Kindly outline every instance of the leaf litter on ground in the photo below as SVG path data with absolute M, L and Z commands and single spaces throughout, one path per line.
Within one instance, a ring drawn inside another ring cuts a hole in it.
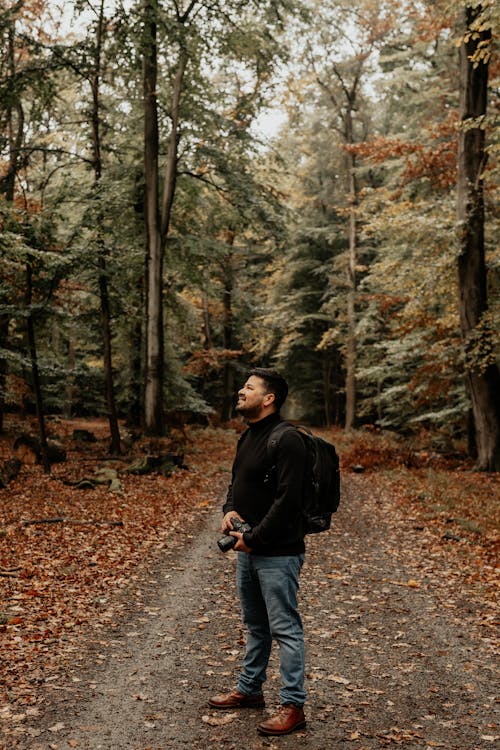
M 122 480 L 122 494 L 110 492 L 104 485 L 83 490 L 67 485 L 65 480 L 91 473 L 109 460 L 106 453 L 106 423 L 95 419 L 90 426 L 101 436 L 94 447 L 70 445 L 67 463 L 55 466 L 50 478 L 37 466 L 25 466 L 16 481 L 0 493 L 0 569 L 16 574 L 0 577 L 0 628 L 2 632 L 1 679 L 4 706 L 0 718 L 21 725 L 29 711 L 37 711 L 45 703 L 47 686 L 66 691 L 67 685 L 58 687 L 68 661 L 76 656 L 89 629 L 103 633 L 103 646 L 127 613 L 121 593 L 132 589 L 142 566 L 157 555 L 166 554 L 181 541 L 185 530 L 220 503 L 228 478 L 237 435 L 234 429 L 190 429 L 185 461 L 189 469 L 177 471 L 168 477 L 157 474 L 136 477 L 120 471 L 132 457 L 113 459 Z M 398 450 L 387 451 L 387 437 L 361 433 L 348 438 L 338 430 L 323 432 L 339 446 L 344 478 L 362 461 L 363 445 L 370 444 L 365 472 L 352 474 L 358 492 L 366 494 L 365 506 L 374 505 L 374 513 L 383 507 L 391 531 L 380 543 L 396 564 L 413 556 L 412 577 L 379 579 L 373 570 L 373 588 L 382 601 L 398 588 L 424 592 L 432 587 L 441 606 L 456 611 L 457 622 L 465 616 L 491 640 L 498 620 L 495 605 L 498 586 L 498 504 L 500 483 L 498 476 L 475 473 L 467 462 L 450 464 L 419 452 L 419 461 L 408 459 L 408 450 L 397 440 Z M 357 568 L 351 557 L 337 557 L 325 580 L 324 570 L 312 571 L 310 597 L 312 610 L 321 604 L 326 583 L 346 593 L 338 600 L 348 609 L 354 603 L 363 611 L 368 605 L 368 596 L 349 593 Z M 366 700 L 357 703 L 361 707 L 385 692 L 372 686 L 356 684 L 356 678 L 320 668 L 319 658 L 308 676 L 313 686 L 329 683 L 351 694 L 366 694 Z M 327 611 L 319 629 L 317 614 L 306 614 L 306 627 L 327 649 L 335 647 L 338 618 L 347 616 L 334 608 Z M 415 729 L 394 729 L 378 736 L 380 746 L 410 742 L 420 745 Z M 90 522 L 26 525 L 26 520 L 54 516 Z M 367 624 L 365 636 L 362 629 L 347 643 L 358 649 L 380 626 Z M 394 633 L 391 648 L 409 649 L 403 638 L 404 617 L 399 635 Z M 193 620 L 194 631 L 210 624 L 209 618 L 202 616 Z M 417 652 L 401 671 L 410 673 L 421 656 Z M 474 598 L 461 599 L 461 583 L 466 583 Z M 376 653 L 371 653 L 366 665 L 381 669 Z M 226 660 L 237 662 L 238 649 L 226 649 Z M 0 444 L 3 457 L 9 457 L 9 438 Z M 326 703 L 322 710 L 326 718 L 335 709 Z M 223 718 L 206 714 L 208 725 Z M 67 434 L 74 428 L 74 421 L 64 424 Z M 359 730 L 351 732 L 352 742 L 359 740 Z M 496 736 L 494 731 L 482 734 L 484 740 Z M 120 520 L 122 526 L 99 523 Z M 377 459 L 377 439 L 382 446 Z M 96 655 L 105 662 L 105 653 Z

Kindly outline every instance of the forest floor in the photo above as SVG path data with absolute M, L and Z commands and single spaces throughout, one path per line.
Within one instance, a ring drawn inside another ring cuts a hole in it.
M 498 524 L 500 477 L 475 473 L 457 457 L 452 463 L 431 450 L 409 445 L 391 436 L 364 431 L 348 439 L 341 432 L 329 433 L 341 452 L 343 499 L 330 532 L 308 538 L 300 601 L 307 642 L 307 729 L 282 738 L 262 738 L 255 725 L 277 705 L 280 673 L 274 651 L 266 685 L 267 709 L 218 713 L 207 706 L 209 696 L 235 686 L 245 642 L 234 587 L 235 554 L 222 555 L 216 545 L 220 512 L 236 438 L 235 430 L 191 428 L 185 461 L 189 468 L 167 476 L 124 474 L 137 452 L 158 449 L 159 445 L 135 444 L 135 455 L 110 460 L 106 453 L 106 426 L 102 421 L 58 422 L 52 427 L 68 448 L 67 462 L 55 465 L 50 478 L 37 466 L 25 466 L 0 497 L 0 748 L 27 750 L 174 750 L 219 747 L 225 750 L 290 750 L 299 746 L 307 750 L 403 748 L 482 750 L 499 744 L 500 730 L 494 704 L 498 699 L 498 568 Z M 111 465 L 119 471 L 121 486 L 78 489 L 66 482 L 95 475 L 96 468 Z M 97 443 L 82 446 L 71 440 L 72 429 L 82 426 L 98 436 Z M 12 433 L 0 443 L 0 459 L 10 457 Z

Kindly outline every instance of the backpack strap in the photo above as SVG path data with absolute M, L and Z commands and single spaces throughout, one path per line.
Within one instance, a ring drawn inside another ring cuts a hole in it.
M 296 429 L 293 425 L 286 421 L 282 421 L 272 430 L 268 438 L 267 445 L 267 454 L 270 465 L 265 477 L 264 482 L 269 482 L 276 473 L 277 469 L 276 460 L 277 449 L 281 438 L 284 433 Z
M 281 437 L 285 432 L 297 429 L 292 425 L 285 421 L 281 421 L 277 426 L 273 428 L 268 438 L 267 445 L 268 457 L 271 458 L 274 464 L 274 457 Z
M 272 430 L 269 436 L 267 445 L 268 455 L 274 463 L 274 456 L 281 437 L 284 433 L 290 430 L 294 430 L 300 433 L 312 436 L 313 434 L 310 430 L 302 425 L 293 425 L 287 421 L 282 421 Z

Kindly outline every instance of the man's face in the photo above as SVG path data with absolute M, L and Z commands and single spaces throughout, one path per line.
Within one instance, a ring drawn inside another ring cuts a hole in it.
M 238 392 L 238 399 L 236 407 L 236 411 L 246 418 L 252 420 L 259 419 L 268 406 L 274 402 L 274 395 L 266 392 L 266 387 L 264 381 L 260 378 L 256 376 L 250 376 L 246 382 Z

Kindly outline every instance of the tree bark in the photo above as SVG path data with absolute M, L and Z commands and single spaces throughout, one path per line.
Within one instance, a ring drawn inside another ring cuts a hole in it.
M 357 224 L 358 186 L 356 175 L 356 160 L 354 152 L 350 148 L 355 142 L 354 116 L 364 61 L 369 57 L 370 50 L 364 52 L 358 57 L 352 81 L 348 83 L 341 70 L 334 65 L 332 70 L 340 86 L 342 101 L 340 101 L 339 96 L 330 85 L 317 76 L 317 82 L 327 93 L 332 104 L 340 119 L 342 126 L 336 129 L 341 133 L 346 146 L 347 160 L 349 220 L 348 228 L 347 309 L 347 325 L 345 367 L 345 428 L 348 432 L 354 427 L 356 416 L 356 369 L 357 365 L 356 344 L 356 307 L 357 285 L 356 274 L 358 247 Z
M 164 251 L 167 241 L 175 192 L 177 176 L 177 161 L 179 138 L 179 129 L 180 101 L 182 89 L 182 84 L 187 61 L 185 51 L 181 49 L 178 67 L 174 82 L 172 101 L 172 124 L 168 149 L 164 186 L 162 200 L 161 223 L 161 243 Z
M 112 359 L 111 312 L 107 276 L 107 250 L 103 235 L 103 216 L 100 209 L 97 214 L 97 244 L 99 276 L 98 282 L 99 288 L 104 367 L 105 394 L 108 410 L 111 440 L 110 451 L 115 454 L 119 454 L 121 450 L 119 429 L 115 398 Z M 92 100 L 92 132 L 94 175 L 94 187 L 96 196 L 99 192 L 102 175 L 101 137 L 100 126 L 100 85 L 102 48 L 104 28 L 104 0 L 101 0 L 97 25 L 94 65 L 94 73 L 91 80 Z
M 500 372 L 494 356 L 491 332 L 485 324 L 485 314 L 488 310 L 487 287 L 487 275 L 484 242 L 484 227 L 483 172 L 486 160 L 485 149 L 485 134 L 482 121 L 487 109 L 488 63 L 482 60 L 473 60 L 479 44 L 488 40 L 492 36 L 490 31 L 469 33 L 473 22 L 481 11 L 481 7 L 465 9 L 466 35 L 461 47 L 460 60 L 460 119 L 462 126 L 459 131 L 458 152 L 457 196 L 458 242 L 459 246 L 458 265 L 459 307 L 461 330 L 466 356 L 466 370 L 467 386 L 472 405 L 477 451 L 477 469 L 497 472 L 500 468 Z M 484 364 L 473 360 L 471 354 L 472 346 L 477 349 L 478 339 L 485 358 Z
M 157 75 L 158 71 L 157 48 L 158 0 L 144 0 L 144 58 L 143 73 L 144 95 L 144 139 L 145 185 L 146 189 L 145 210 L 147 233 L 146 312 L 146 373 L 145 396 L 145 431 L 151 435 L 163 435 L 165 426 L 163 408 L 164 357 L 163 302 L 163 270 L 176 186 L 179 136 L 180 103 L 184 73 L 187 62 L 187 54 L 181 43 L 178 67 L 173 84 L 172 103 L 172 123 L 165 170 L 161 207 L 159 205 L 159 139 L 157 93 Z M 176 18 L 179 24 L 185 23 L 194 5 L 193 1 L 182 17 Z
M 355 159 L 353 154 L 349 154 L 349 234 L 348 283 L 347 316 L 348 328 L 346 354 L 346 405 L 345 428 L 349 432 L 354 426 L 356 411 L 356 296 L 357 232 L 356 218 L 357 196 L 357 189 L 355 173 Z
M 13 16 L 8 22 L 7 39 L 7 61 L 9 81 L 8 88 L 9 104 L 7 110 L 8 156 L 8 166 L 6 175 L 0 180 L 1 190 L 4 194 L 8 206 L 12 206 L 15 194 L 15 184 L 18 168 L 19 153 L 21 148 L 24 134 L 24 112 L 20 101 L 13 105 L 15 83 L 16 79 L 15 36 L 15 21 Z M 2 433 L 5 408 L 5 389 L 8 370 L 8 361 L 2 350 L 7 348 L 10 319 L 10 314 L 1 314 L 0 319 L 0 431 Z
M 224 272 L 223 307 L 223 346 L 225 350 L 231 350 L 233 346 L 233 292 L 234 282 L 233 259 L 233 253 L 231 252 L 225 257 Z M 234 367 L 232 362 L 228 360 L 224 362 L 223 377 L 223 398 L 221 410 L 221 422 L 227 421 L 231 418 L 232 414 L 234 399 Z M 228 231 L 226 238 L 227 244 L 231 247 L 233 246 L 235 237 L 234 232 Z
M 202 305 L 203 303 L 203 321 L 204 341 L 203 345 L 205 350 L 210 350 L 212 347 L 212 337 L 210 317 L 209 302 L 207 293 L 203 291 Z
M 2 314 L 0 317 L 0 433 L 3 432 L 4 425 L 5 403 L 5 389 L 8 369 L 7 366 L 7 358 L 2 351 L 6 349 L 8 340 L 9 318 L 7 315 Z
M 127 417 L 126 422 L 127 426 L 132 427 L 143 427 L 143 389 L 142 366 L 142 341 L 143 335 L 141 319 L 135 319 L 131 321 L 130 336 L 131 345 L 129 351 L 129 370 L 130 374 Z M 143 296 L 141 291 L 140 298 L 142 303 Z
M 9 149 L 9 160 L 7 174 L 2 179 L 2 185 L 7 201 L 12 203 L 14 199 L 15 189 L 15 185 L 18 169 L 19 155 L 23 140 L 24 134 L 24 111 L 20 101 L 13 102 L 17 77 L 15 49 L 15 20 L 13 19 L 9 22 L 8 37 L 8 52 L 7 50 L 9 76 L 8 87 L 9 102 L 7 112 L 8 145 Z
M 48 449 L 44 410 L 37 355 L 35 330 L 33 313 L 31 309 L 32 299 L 32 268 L 29 262 L 26 266 L 26 293 L 25 300 L 28 313 L 27 320 L 27 326 L 28 346 L 30 355 L 33 390 L 35 401 L 39 435 L 41 459 L 45 473 L 50 473 L 50 464 L 48 456 Z
M 164 355 L 163 328 L 163 257 L 160 228 L 159 207 L 159 145 L 157 95 L 157 27 L 158 5 L 157 0 L 145 0 L 143 8 L 144 16 L 144 47 L 143 70 L 144 116 L 145 216 L 147 240 L 146 289 L 146 316 L 145 429 L 149 435 L 162 435 L 164 430 L 163 401 Z
M 324 415 L 324 423 L 328 429 L 331 425 L 331 416 L 332 412 L 331 395 L 331 380 L 332 364 L 326 355 L 322 360 L 323 383 L 323 393 Z
M 65 415 L 67 419 L 71 418 L 73 409 L 73 403 L 75 396 L 75 376 L 74 376 L 76 360 L 75 344 L 73 339 L 70 335 L 68 342 L 68 375 L 66 383 L 66 392 Z

